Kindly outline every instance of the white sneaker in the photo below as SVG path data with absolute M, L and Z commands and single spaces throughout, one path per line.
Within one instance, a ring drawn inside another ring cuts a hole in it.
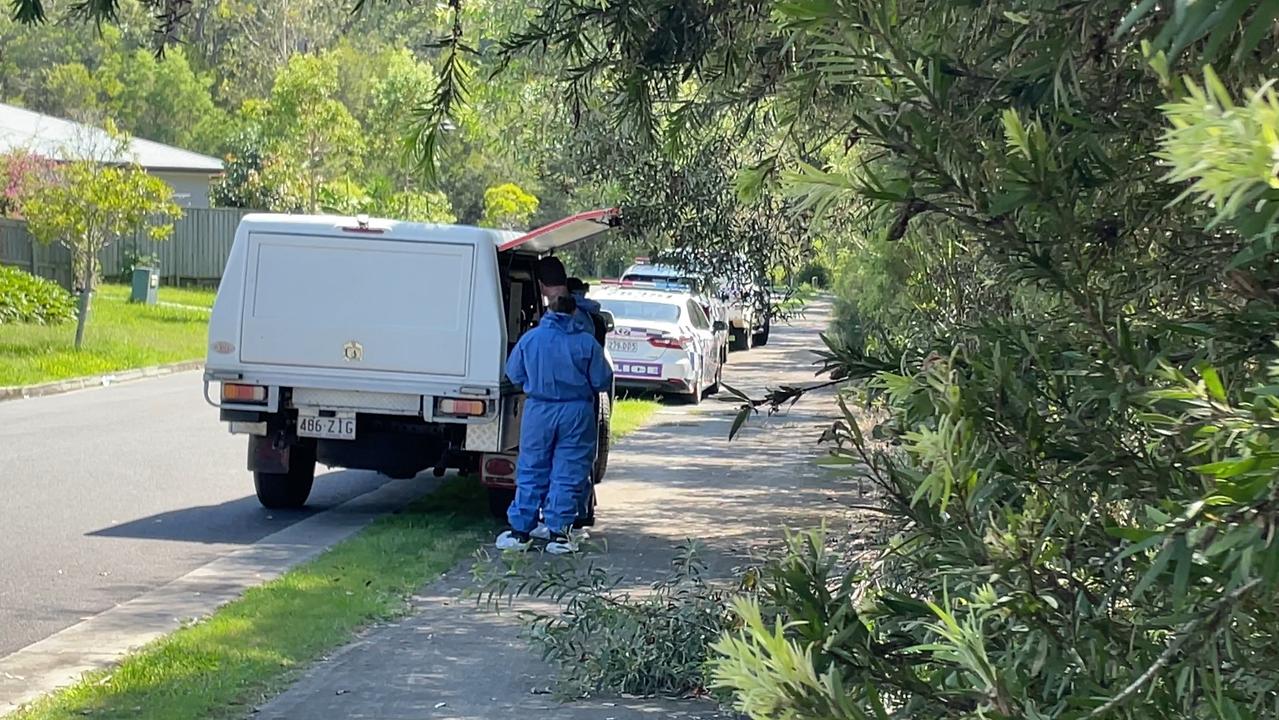
M 529 533 L 530 537 L 537 540 L 548 541 L 551 539 L 551 532 L 548 526 L 540 522 L 535 529 Z
M 495 547 L 500 550 L 517 550 L 522 551 L 528 549 L 532 543 L 530 536 L 526 533 L 522 533 L 512 530 L 507 530 L 500 534 L 495 541 Z
M 579 545 L 568 535 L 555 534 L 549 539 L 546 546 L 546 553 L 554 555 L 561 555 L 574 554 L 579 551 Z

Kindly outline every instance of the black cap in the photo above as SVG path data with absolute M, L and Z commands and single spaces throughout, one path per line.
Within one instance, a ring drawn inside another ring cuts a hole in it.
M 579 278 L 575 277 L 570 277 L 567 281 L 567 287 L 571 293 L 575 293 L 580 292 L 585 293 L 589 288 L 586 283 Z
M 557 258 L 553 256 L 548 256 L 540 259 L 537 264 L 537 272 L 540 282 L 544 285 L 553 287 L 556 286 L 565 286 L 568 280 L 566 271 L 562 262 Z

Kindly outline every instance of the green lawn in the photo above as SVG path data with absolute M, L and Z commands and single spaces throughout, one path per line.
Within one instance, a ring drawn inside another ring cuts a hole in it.
M 83 349 L 77 352 L 73 347 L 75 323 L 56 326 L 0 325 L 0 386 L 26 385 L 202 358 L 205 353 L 208 312 L 187 307 L 147 306 L 127 303 L 129 288 L 117 285 L 105 285 L 95 295 Z M 214 295 L 212 291 L 171 288 L 160 288 L 159 302 L 211 308 Z
M 355 536 L 226 605 L 205 620 L 179 630 L 131 654 L 116 669 L 89 674 L 73 686 L 53 694 L 8 718 L 12 720 L 78 720 L 85 717 L 126 720 L 201 720 L 248 717 L 252 707 L 285 687 L 296 672 L 331 649 L 348 641 L 363 626 L 404 613 L 408 594 L 457 564 L 490 538 L 496 526 L 489 516 L 483 490 L 474 479 L 453 478 L 438 491 L 395 514 L 381 518 Z M 641 426 L 660 405 L 650 400 L 619 400 L 614 414 L 613 435 L 617 439 Z
M 661 407 L 661 403 L 654 400 L 644 399 L 625 398 L 617 400 L 611 419 L 611 437 L 616 440 L 632 432 L 648 422 L 652 415 Z
M 161 287 L 158 291 L 158 302 L 202 307 L 211 309 L 216 297 L 216 290 L 199 288 Z M 122 299 L 127 299 L 129 292 L 129 288 L 121 286 L 110 286 L 110 290 Z

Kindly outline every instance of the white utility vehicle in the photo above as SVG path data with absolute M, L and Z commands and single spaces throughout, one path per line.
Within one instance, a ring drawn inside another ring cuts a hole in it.
M 605 285 L 589 294 L 613 317 L 614 327 L 608 336 L 607 347 L 613 362 L 616 385 L 680 395 L 696 405 L 705 395 L 719 392 L 726 349 L 724 345 L 724 321 L 712 321 L 690 291 L 679 292 L 666 288 L 647 288 L 635 283 L 627 286 Z
M 210 319 L 204 393 L 219 384 L 220 414 L 233 433 L 249 435 L 248 461 L 260 503 L 271 508 L 302 506 L 310 493 L 317 462 L 330 466 L 374 470 L 395 478 L 409 478 L 429 468 L 440 476 L 449 468 L 481 473 L 494 513 L 503 515 L 512 495 L 523 393 L 505 378 L 505 360 L 519 337 L 538 322 L 544 306 L 535 275 L 537 258 L 601 234 L 620 221 L 617 210 L 598 210 L 570 217 L 526 234 L 471 227 L 323 216 L 248 215 L 240 223 Z M 607 462 L 611 391 L 599 400 L 600 449 L 593 480 L 599 482 Z

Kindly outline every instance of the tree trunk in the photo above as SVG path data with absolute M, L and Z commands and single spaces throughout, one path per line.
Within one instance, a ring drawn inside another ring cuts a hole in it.
M 83 342 L 84 334 L 88 316 L 90 311 L 92 290 L 92 286 L 86 286 L 81 291 L 75 336 L 74 346 L 77 351 L 81 349 Z
M 91 307 L 91 299 L 95 284 L 96 266 L 95 268 L 96 251 L 91 251 L 85 261 L 85 276 L 80 295 L 74 346 L 77 351 L 82 348 L 85 330 Z

